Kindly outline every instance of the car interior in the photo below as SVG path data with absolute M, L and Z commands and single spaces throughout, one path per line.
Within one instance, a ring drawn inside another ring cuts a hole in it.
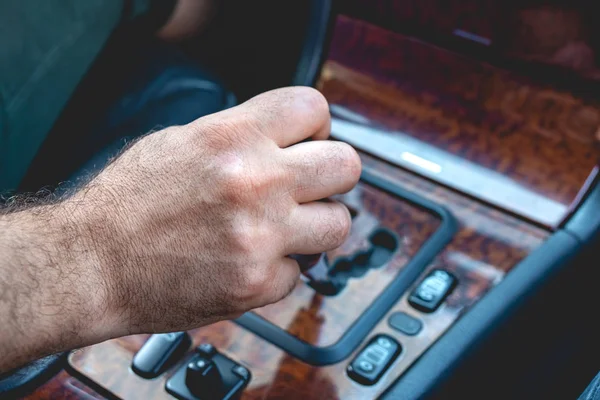
M 80 85 L 36 157 L 18 191 L 45 194 L 65 190 L 97 173 L 128 141 L 164 126 L 179 125 L 233 106 L 269 89 L 293 85 L 314 86 L 328 99 L 331 115 L 331 139 L 347 142 L 357 150 L 364 166 L 360 182 L 351 192 L 335 197 L 352 211 L 352 233 L 341 247 L 322 255 L 317 264 L 322 272 L 306 275 L 287 298 L 244 315 L 186 332 L 130 336 L 47 357 L 0 377 L 0 398 L 51 399 L 305 399 L 577 399 L 600 370 L 598 283 L 600 279 L 600 27 L 600 3 L 581 0 L 322 0 L 245 2 L 224 0 L 206 32 L 177 46 L 160 44 L 125 27 L 117 30 Z

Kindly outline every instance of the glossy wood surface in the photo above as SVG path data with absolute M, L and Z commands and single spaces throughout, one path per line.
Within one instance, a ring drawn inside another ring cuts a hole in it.
M 38 388 L 34 393 L 29 396 L 26 396 L 27 399 L 54 400 L 103 400 L 107 398 L 83 383 L 77 378 L 63 370 L 51 379 Z
M 592 1 L 520 0 L 346 0 L 340 4 L 341 12 L 356 18 L 369 21 L 392 30 L 410 34 L 425 40 L 455 47 L 500 64 L 511 65 L 517 70 L 521 67 L 532 67 L 529 72 L 539 71 L 563 73 L 576 76 L 590 82 L 600 80 L 600 31 L 595 17 L 600 11 L 600 3 Z
M 337 22 L 328 59 L 325 65 L 319 87 L 334 107 L 339 106 L 368 120 L 370 124 L 386 129 L 391 135 L 400 132 L 493 173 L 498 173 L 528 191 L 562 207 L 563 216 L 600 157 L 600 103 L 593 103 L 533 82 L 514 73 L 498 69 L 357 20 L 340 17 Z M 561 221 L 560 214 L 553 218 L 554 224 Z M 520 204 L 524 210 L 532 205 Z

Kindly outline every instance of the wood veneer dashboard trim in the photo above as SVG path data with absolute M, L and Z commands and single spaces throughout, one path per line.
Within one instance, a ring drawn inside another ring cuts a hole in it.
M 586 99 L 596 99 L 600 93 L 600 81 L 589 79 L 567 69 L 531 60 L 522 59 L 497 52 L 489 45 L 461 36 L 427 28 L 416 23 L 405 22 L 400 24 L 392 19 L 380 18 L 374 12 L 366 12 L 362 7 L 350 6 L 345 1 L 339 1 L 334 4 L 335 13 L 333 20 L 337 16 L 342 15 L 361 20 L 399 34 L 414 37 L 421 41 L 446 50 L 463 55 L 506 71 L 517 71 L 522 75 L 541 84 L 551 83 L 557 89 L 571 92 L 579 97 Z
M 309 364 L 319 366 L 334 364 L 347 358 L 361 343 L 371 330 L 386 314 L 389 310 L 405 293 L 432 261 L 452 239 L 458 228 L 457 222 L 453 215 L 442 206 L 404 189 L 370 172 L 368 168 L 362 168 L 361 181 L 410 203 L 435 215 L 441 220 L 441 224 L 410 261 L 377 298 L 373 302 L 354 322 L 336 343 L 325 347 L 319 347 L 305 342 L 270 322 L 253 312 L 249 312 L 234 321 L 239 325 L 250 331 L 293 356 Z
M 480 64 L 464 56 L 423 44 L 415 40 L 358 20 L 339 16 L 330 52 L 318 86 L 330 103 L 333 111 L 332 135 L 393 164 L 415 171 L 421 175 L 551 230 L 556 230 L 592 167 L 597 164 L 597 122 L 600 116 L 597 102 L 589 103 L 571 94 L 540 85 L 517 74 Z M 554 107 L 552 113 L 544 111 L 548 104 Z M 446 72 L 449 79 L 439 78 Z M 440 58 L 438 64 L 429 61 Z

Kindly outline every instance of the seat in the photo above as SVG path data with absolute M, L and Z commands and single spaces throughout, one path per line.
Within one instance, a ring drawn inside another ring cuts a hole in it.
M 19 188 L 19 192 L 34 192 L 43 187 L 55 188 L 60 185 L 63 190 L 99 171 L 125 144 L 149 132 L 170 126 L 186 124 L 198 118 L 233 106 L 236 102 L 236 96 L 226 88 L 217 76 L 189 59 L 176 48 L 155 42 L 136 46 L 110 43 L 78 88 L 36 157 Z M 126 62 L 121 63 L 127 53 Z

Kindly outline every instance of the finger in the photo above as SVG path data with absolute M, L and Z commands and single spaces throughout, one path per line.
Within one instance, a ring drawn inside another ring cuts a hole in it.
M 261 94 L 240 105 L 248 112 L 248 116 L 255 119 L 254 123 L 258 125 L 261 132 L 276 143 L 280 147 L 284 148 L 309 138 L 316 140 L 328 139 L 330 131 L 330 115 L 327 101 L 322 94 L 315 89 L 308 87 L 288 87 L 274 90 Z
M 340 246 L 346 239 L 350 231 L 351 225 L 351 217 L 347 208 L 342 204 L 338 202 L 313 202 L 297 206 L 292 213 L 288 225 L 289 229 L 286 233 L 285 251 L 289 254 L 313 254 L 331 250 Z
M 300 269 L 298 263 L 294 260 L 287 257 L 282 257 L 276 266 L 274 266 L 275 270 L 271 281 L 268 290 L 263 291 L 263 295 L 256 299 L 257 303 L 253 305 L 253 308 L 259 307 L 277 302 L 290 294 L 298 282 L 300 275 Z
M 289 176 L 293 179 L 291 190 L 292 196 L 297 202 L 302 203 L 318 200 L 337 194 L 344 193 L 352 189 L 357 183 L 360 178 L 361 170 L 361 162 L 360 158 L 354 149 L 346 143 L 333 141 L 320 141 L 301 143 L 284 149 L 284 162 Z

